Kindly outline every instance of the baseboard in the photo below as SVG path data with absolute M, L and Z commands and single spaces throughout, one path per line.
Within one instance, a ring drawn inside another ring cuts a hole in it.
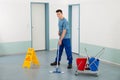
M 27 53 L 14 53 L 10 54 L 4 54 L 0 55 L 0 57 L 9 56 L 13 56 L 26 54 Z
M 56 48 L 52 48 L 52 49 L 49 50 L 51 51 L 58 50 Z
M 103 62 L 108 64 L 112 64 L 115 65 L 120 66 L 120 64 L 109 61 L 101 59 L 99 59 Z

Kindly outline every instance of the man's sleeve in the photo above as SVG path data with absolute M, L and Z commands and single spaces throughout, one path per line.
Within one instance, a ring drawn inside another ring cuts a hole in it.
M 63 24 L 63 30 L 65 30 L 69 29 L 69 25 L 67 21 L 66 20 Z

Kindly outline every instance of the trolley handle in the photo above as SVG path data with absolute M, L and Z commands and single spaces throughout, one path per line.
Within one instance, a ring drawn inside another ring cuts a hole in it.
M 100 58 L 101 55 L 105 52 L 105 48 L 103 48 L 93 57 Z M 84 49 L 87 56 L 89 58 L 88 52 L 86 48 Z
M 100 58 L 101 55 L 105 52 L 105 48 L 102 48 L 95 56 L 96 58 Z

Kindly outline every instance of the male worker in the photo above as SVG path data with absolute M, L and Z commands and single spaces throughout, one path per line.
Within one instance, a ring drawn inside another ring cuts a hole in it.
M 70 28 L 68 24 L 68 21 L 64 18 L 63 13 L 61 9 L 57 9 L 59 10 L 56 10 L 57 17 L 59 18 L 59 24 L 58 22 L 59 29 L 58 33 L 59 37 L 58 46 L 59 44 L 59 54 L 58 65 L 60 65 L 61 58 L 64 47 L 66 52 L 68 63 L 68 64 L 67 68 L 70 69 L 72 68 L 72 60 L 73 60 L 71 48 L 71 44 L 70 37 L 71 37 L 70 32 Z M 57 57 L 56 55 L 55 62 L 54 62 L 49 65 L 53 66 L 56 66 L 57 64 Z

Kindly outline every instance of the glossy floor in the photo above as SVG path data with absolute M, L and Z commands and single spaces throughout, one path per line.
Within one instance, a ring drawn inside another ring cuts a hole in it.
M 74 59 L 73 64 L 73 69 L 69 70 L 67 69 L 67 65 L 66 56 L 64 52 L 62 58 L 62 59 L 60 67 L 63 72 L 64 70 L 64 74 L 57 74 L 49 73 L 49 71 L 54 70 L 55 70 L 55 67 L 50 66 L 50 63 L 53 62 L 56 54 L 56 51 L 40 51 L 36 53 L 38 54 L 37 55 L 39 59 L 40 63 L 40 67 L 32 66 L 32 68 L 28 70 L 29 69 L 23 69 L 22 66 L 23 61 L 25 56 L 25 54 L 16 55 L 12 56 L 6 56 L 0 57 L 0 80 L 120 80 L 120 66 L 113 65 L 102 62 L 100 62 L 98 77 L 97 77 L 93 75 L 87 74 L 83 74 L 81 73 L 77 76 L 74 75 L 76 70 L 75 60 L 78 56 L 75 54 L 73 54 Z

